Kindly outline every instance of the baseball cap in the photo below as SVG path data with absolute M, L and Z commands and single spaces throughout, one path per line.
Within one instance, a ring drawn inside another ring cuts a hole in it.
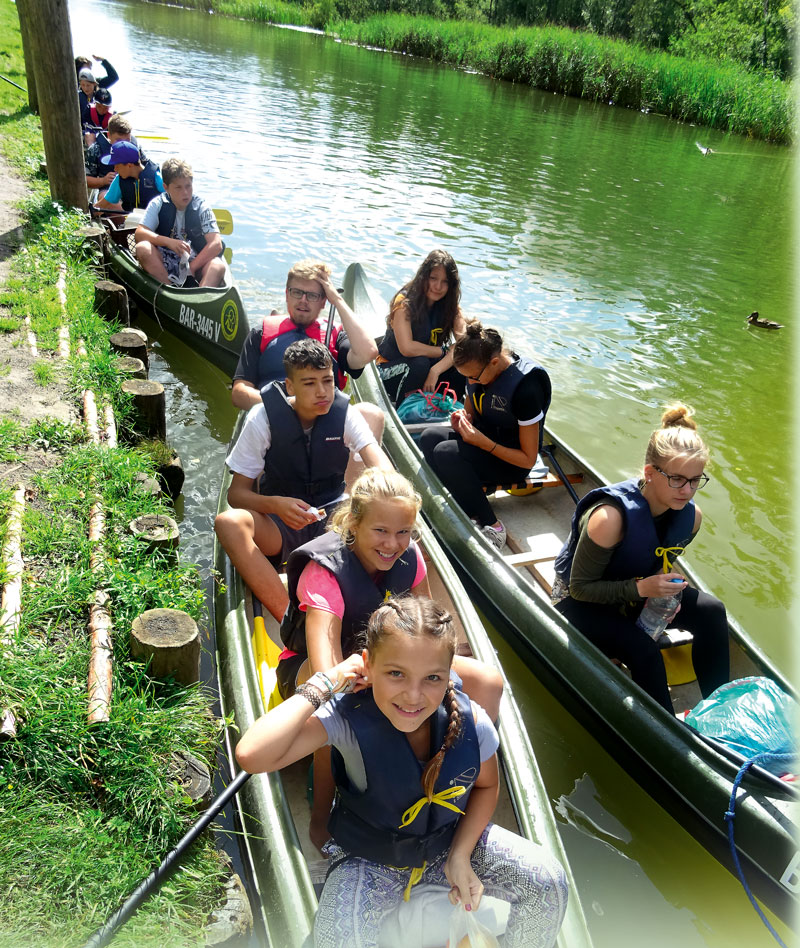
M 82 69 L 79 73 L 78 80 L 87 80 L 92 82 L 96 82 L 95 78 L 91 70 L 87 69 Z
M 109 154 L 100 159 L 102 163 L 113 167 L 118 164 L 139 163 L 139 151 L 137 146 L 129 141 L 121 140 L 114 143 Z
M 103 105 L 110 106 L 112 101 L 111 93 L 106 88 L 98 88 L 95 92 L 93 97 L 95 102 Z

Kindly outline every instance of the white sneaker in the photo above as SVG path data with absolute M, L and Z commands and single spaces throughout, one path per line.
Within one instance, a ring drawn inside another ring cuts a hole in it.
M 505 527 L 500 521 L 500 530 L 497 530 L 493 527 L 488 525 L 481 528 L 481 532 L 497 550 L 502 550 L 506 542 L 507 532 Z

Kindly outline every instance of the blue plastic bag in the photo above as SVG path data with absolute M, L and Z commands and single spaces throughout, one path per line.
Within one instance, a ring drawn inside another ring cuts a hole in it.
M 722 685 L 686 715 L 685 721 L 701 734 L 722 742 L 748 759 L 765 751 L 780 754 L 797 754 L 792 727 L 797 721 L 797 702 L 770 679 L 762 677 L 746 677 Z M 778 775 L 792 768 L 787 762 L 765 762 L 760 765 Z
M 410 392 L 397 408 L 398 415 L 404 424 L 415 424 L 429 422 L 435 423 L 447 419 L 452 412 L 463 408 L 463 404 L 456 400 L 455 391 L 444 381 L 437 388 L 434 392 L 428 392 L 417 390 Z

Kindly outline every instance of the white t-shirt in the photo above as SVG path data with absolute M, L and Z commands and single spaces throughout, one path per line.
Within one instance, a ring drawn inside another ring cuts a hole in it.
M 271 430 L 265 407 L 262 403 L 252 407 L 248 413 L 245 424 L 237 441 L 226 460 L 227 465 L 231 471 L 253 479 L 259 476 L 264 468 L 264 455 L 271 445 Z M 362 414 L 349 405 L 346 414 L 344 430 L 344 442 L 351 454 L 357 453 L 370 444 L 377 443 L 375 438 Z

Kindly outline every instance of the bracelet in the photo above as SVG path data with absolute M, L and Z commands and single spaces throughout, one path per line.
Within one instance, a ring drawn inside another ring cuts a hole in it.
M 301 696 L 311 703 L 315 711 L 319 709 L 323 703 L 325 699 L 323 695 L 319 689 L 308 681 L 296 687 L 294 694 Z
M 493 447 L 489 453 L 490 455 L 493 454 L 498 444 L 496 441 Z
M 333 695 L 335 691 L 335 684 L 325 673 L 320 671 L 311 676 L 305 684 L 310 684 L 316 688 L 323 696 L 323 701 L 329 700 Z

